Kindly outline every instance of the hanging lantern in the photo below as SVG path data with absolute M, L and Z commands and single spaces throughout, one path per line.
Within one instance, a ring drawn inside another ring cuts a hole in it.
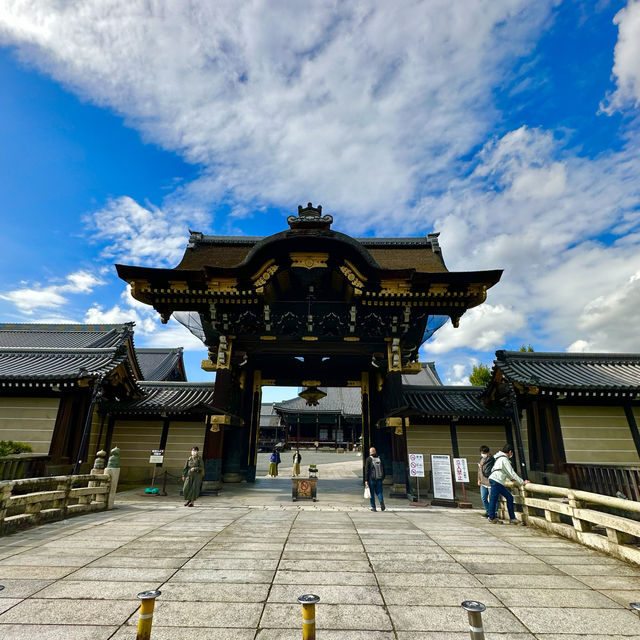
M 299 392 L 298 396 L 304 399 L 308 406 L 317 406 L 319 401 L 327 395 L 327 394 L 316 386 L 310 386 L 305 388 Z

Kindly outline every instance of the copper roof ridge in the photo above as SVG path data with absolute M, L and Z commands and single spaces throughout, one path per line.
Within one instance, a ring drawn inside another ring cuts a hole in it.
M 497 350 L 496 355 L 497 360 L 504 356 L 497 355 L 502 353 L 508 357 L 528 358 L 544 360 L 551 360 L 566 361 L 567 359 L 574 360 L 612 360 L 621 359 L 626 360 L 635 359 L 640 360 L 640 353 L 591 352 L 528 352 L 501 350 Z

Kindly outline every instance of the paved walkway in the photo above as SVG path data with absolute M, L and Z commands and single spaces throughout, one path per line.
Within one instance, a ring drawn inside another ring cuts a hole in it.
M 299 640 L 301 633 L 299 595 L 310 592 L 322 597 L 316 613 L 319 640 L 468 640 L 466 615 L 458 606 L 463 599 L 477 599 L 488 605 L 484 618 L 488 639 L 515 640 L 640 639 L 640 619 L 627 609 L 629 601 L 640 600 L 640 570 L 565 540 L 522 527 L 489 525 L 478 510 L 418 509 L 389 499 L 387 512 L 368 512 L 347 461 L 341 475 L 319 481 L 319 503 L 291 503 L 288 478 L 260 479 L 255 488 L 240 485 L 217 496 L 202 497 L 193 509 L 183 507 L 174 488 L 168 498 L 146 496 L 139 490 L 120 495 L 117 510 L 54 523 L 0 539 L 0 629 L 1 640 L 101 640 L 135 639 L 139 591 L 158 587 L 163 591 L 156 604 L 152 640 Z

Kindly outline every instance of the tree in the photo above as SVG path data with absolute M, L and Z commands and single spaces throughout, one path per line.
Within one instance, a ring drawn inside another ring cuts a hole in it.
M 488 385 L 491 379 L 491 371 L 488 365 L 483 364 L 473 365 L 471 376 L 470 374 L 469 379 L 470 383 L 474 386 L 484 386 Z
M 519 350 L 521 352 L 534 352 L 534 349 L 531 344 L 527 345 L 522 344 Z

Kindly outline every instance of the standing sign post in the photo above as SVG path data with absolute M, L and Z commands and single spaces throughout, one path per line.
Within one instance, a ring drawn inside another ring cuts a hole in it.
M 466 495 L 465 483 L 469 482 L 469 478 L 468 467 L 466 458 L 453 458 L 455 478 L 457 482 L 462 483 L 463 502 L 458 505 L 461 508 L 470 508 L 472 507 L 471 503 L 467 502 Z
M 423 454 L 417 454 L 409 453 L 409 469 L 410 477 L 415 477 L 417 484 L 417 493 L 418 503 L 420 501 L 419 478 L 424 477 L 424 458 Z

